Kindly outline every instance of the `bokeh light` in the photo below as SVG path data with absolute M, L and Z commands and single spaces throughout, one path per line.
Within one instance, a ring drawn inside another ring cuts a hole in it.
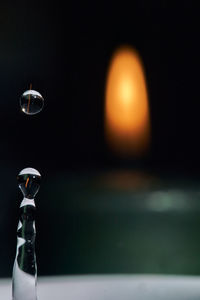
M 105 132 L 107 141 L 111 148 L 114 151 L 125 156 L 135 155 L 136 156 L 141 156 L 145 154 L 149 148 L 150 142 L 150 120 L 148 100 L 147 90 L 143 68 L 141 60 L 137 52 L 130 47 L 125 46 L 119 48 L 114 54 L 111 60 L 107 78 L 105 106 Z

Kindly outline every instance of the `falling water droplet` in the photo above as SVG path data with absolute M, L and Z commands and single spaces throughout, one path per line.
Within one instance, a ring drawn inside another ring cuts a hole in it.
M 43 108 L 44 104 L 44 99 L 40 93 L 34 90 L 30 89 L 30 90 L 25 91 L 20 98 L 20 103 L 21 109 L 25 114 L 32 115 L 39 113 Z
M 33 199 L 37 193 L 39 189 L 40 185 L 41 177 L 40 173 L 35 169 L 31 168 L 26 168 L 22 170 L 17 177 L 19 187 L 21 190 L 25 198 Z

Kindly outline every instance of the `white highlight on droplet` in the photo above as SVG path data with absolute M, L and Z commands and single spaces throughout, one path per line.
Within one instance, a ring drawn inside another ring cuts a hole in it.
M 41 175 L 36 169 L 28 167 L 29 168 L 26 168 L 20 171 L 19 175 L 26 175 L 27 174 L 32 175 L 41 176 Z
M 19 221 L 17 229 L 17 232 L 22 226 L 22 225 L 21 221 Z
M 24 198 L 21 203 L 20 206 L 20 208 L 27 205 L 31 205 L 35 207 L 35 203 L 34 199 L 32 199 Z
M 24 92 L 22 96 L 30 95 L 30 94 L 34 96 L 38 96 L 43 98 L 41 94 L 38 92 L 34 90 L 28 90 Z

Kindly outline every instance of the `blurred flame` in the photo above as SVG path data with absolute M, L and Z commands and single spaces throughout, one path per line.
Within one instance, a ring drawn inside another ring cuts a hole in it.
M 121 154 L 126 155 L 132 155 L 140 156 L 144 154 L 148 149 L 150 141 L 150 121 L 147 90 L 145 80 L 141 59 L 135 50 L 129 47 L 122 47 L 116 51 L 111 61 L 107 79 L 105 111 L 105 131 L 107 140 L 112 149 Z

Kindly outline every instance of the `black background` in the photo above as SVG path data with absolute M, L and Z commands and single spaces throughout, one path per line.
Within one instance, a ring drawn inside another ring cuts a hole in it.
M 147 170 L 158 169 L 171 171 L 178 170 L 186 175 L 198 174 L 200 165 L 200 152 L 199 134 L 200 126 L 199 113 L 200 109 L 199 82 L 200 54 L 199 35 L 199 10 L 186 1 L 175 2 L 172 6 L 166 1 L 133 1 L 129 2 L 101 1 L 101 5 L 94 2 L 76 1 L 63 4 L 58 2 L 36 1 L 28 2 L 23 1 L 10 4 L 1 2 L 0 17 L 0 149 L 2 208 L 0 213 L 1 231 L 7 244 L 6 248 L 1 244 L 1 256 L 6 264 L 11 264 L 7 257 L 11 258 L 14 252 L 15 242 L 15 231 L 17 216 L 13 198 L 17 198 L 16 176 L 21 169 L 29 166 L 37 168 L 43 176 L 43 183 L 47 190 L 52 177 L 65 173 L 112 168 L 122 164 L 117 159 L 113 158 L 104 140 L 104 95 L 107 71 L 112 53 L 121 45 L 126 44 L 133 46 L 139 51 L 144 63 L 149 97 L 152 127 L 152 146 L 148 157 L 141 163 Z M 19 98 L 23 92 L 29 88 L 30 82 L 43 96 L 46 102 L 43 111 L 36 116 L 27 116 L 20 111 Z M 3 267 L 1 274 L 8 276 L 11 268 Z M 129 161 L 128 165 L 136 164 Z

